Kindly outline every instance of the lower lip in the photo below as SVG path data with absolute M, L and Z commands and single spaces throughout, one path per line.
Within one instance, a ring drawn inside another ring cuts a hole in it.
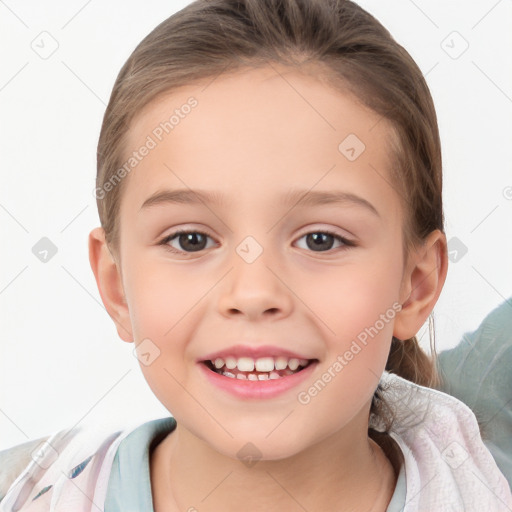
M 203 363 L 198 363 L 209 382 L 218 388 L 242 399 L 267 399 L 275 397 L 299 385 L 311 375 L 317 365 L 317 361 L 311 363 L 304 369 L 296 373 L 276 379 L 271 379 L 259 381 L 246 380 L 228 377 L 222 375 L 211 370 Z

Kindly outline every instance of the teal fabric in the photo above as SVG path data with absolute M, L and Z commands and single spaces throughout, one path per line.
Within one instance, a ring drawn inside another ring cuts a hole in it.
M 138 427 L 121 442 L 115 457 L 109 481 L 104 512 L 133 512 L 137 511 L 154 512 L 152 501 L 149 460 L 150 449 L 160 442 L 170 432 L 175 429 L 176 423 L 174 419 L 169 417 L 150 421 Z M 402 465 L 395 490 L 386 512 L 401 512 L 405 504 L 405 493 L 406 487 L 404 467 Z
M 394 493 L 388 506 L 385 512 L 402 512 L 405 506 L 406 488 L 405 469 L 402 463 L 399 473 Z
M 480 425 L 483 442 L 492 454 L 499 468 L 512 488 L 512 298 L 505 301 L 490 313 L 486 317 L 476 331 L 464 335 L 462 340 L 455 348 L 441 352 L 439 356 L 438 367 L 443 383 L 441 390 L 459 399 L 472 409 Z
M 167 417 L 149 421 L 138 427 L 133 431 L 120 443 L 114 459 L 109 481 L 104 512 L 154 512 L 152 500 L 149 459 L 150 451 L 169 433 L 175 429 L 176 425 L 175 418 Z
M 464 335 L 462 340 L 455 348 L 439 352 L 438 367 L 443 382 L 440 390 L 460 399 L 473 410 L 480 424 L 484 443 L 492 454 L 498 466 L 512 487 L 512 300 L 508 299 L 487 316 L 476 331 Z M 140 426 L 122 441 L 115 457 L 108 487 L 105 512 L 153 511 L 149 466 L 149 454 L 151 449 L 176 427 L 176 421 L 170 417 L 150 421 Z M 401 466 L 395 490 L 386 512 L 401 512 L 405 505 L 406 485 L 404 465 Z

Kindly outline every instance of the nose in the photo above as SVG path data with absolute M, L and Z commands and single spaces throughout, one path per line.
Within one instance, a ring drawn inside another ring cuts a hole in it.
M 284 318 L 290 314 L 293 308 L 293 293 L 287 284 L 287 280 L 283 270 L 283 265 L 278 263 L 275 255 L 271 255 L 269 251 L 263 250 L 260 256 L 251 262 L 243 258 L 243 253 L 235 253 L 230 261 L 232 269 L 225 278 L 221 288 L 221 292 L 218 304 L 219 312 L 224 316 L 229 317 L 242 316 L 251 321 L 262 320 L 266 318 L 275 320 Z

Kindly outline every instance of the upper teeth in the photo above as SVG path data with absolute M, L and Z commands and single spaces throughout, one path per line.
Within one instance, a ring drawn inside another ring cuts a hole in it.
M 300 366 L 306 366 L 308 362 L 308 359 L 304 359 L 281 357 L 263 357 L 256 359 L 249 357 L 243 357 L 237 358 L 229 356 L 225 358 L 216 358 L 212 362 L 217 369 L 221 369 L 224 365 L 229 369 L 237 369 L 244 372 L 251 372 L 255 370 L 261 372 L 270 372 L 274 370 L 283 370 L 287 368 L 294 371 Z

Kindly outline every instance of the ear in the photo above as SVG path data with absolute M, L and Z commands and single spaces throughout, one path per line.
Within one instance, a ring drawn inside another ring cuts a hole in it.
M 401 298 L 402 308 L 395 318 L 393 336 L 401 340 L 409 339 L 416 335 L 432 311 L 443 287 L 446 277 L 448 265 L 446 235 L 439 230 L 435 230 L 430 234 L 422 245 L 411 254 L 402 281 Z
M 133 336 L 128 306 L 126 302 L 120 267 L 113 257 L 106 243 L 104 229 L 99 227 L 92 230 L 89 235 L 89 259 L 92 270 L 94 274 L 100 295 L 103 303 L 108 313 L 115 323 L 119 337 L 124 341 L 129 342 L 133 342 Z

